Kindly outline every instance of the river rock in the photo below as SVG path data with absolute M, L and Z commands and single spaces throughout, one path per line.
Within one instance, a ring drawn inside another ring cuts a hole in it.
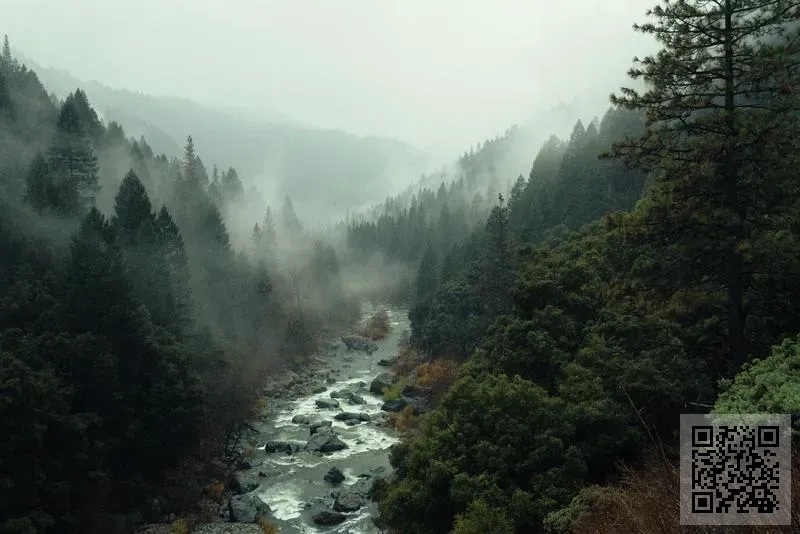
M 256 475 L 249 471 L 242 471 L 235 474 L 232 479 L 230 487 L 231 491 L 235 494 L 242 494 L 251 493 L 258 489 L 260 485 L 259 481 L 255 477 Z
M 382 373 L 373 380 L 370 385 L 369 391 L 374 394 L 379 395 L 383 394 L 383 390 L 390 387 L 393 382 L 392 376 L 388 373 Z
M 292 419 L 292 423 L 299 424 L 307 425 L 311 423 L 309 416 L 301 414 L 297 414 L 299 415 L 295 415 Z
M 356 492 L 342 490 L 336 497 L 333 504 L 333 509 L 338 512 L 343 512 L 345 513 L 354 512 L 361 508 L 364 504 L 364 497 Z
M 370 416 L 366 413 L 345 412 L 341 412 L 333 416 L 335 420 L 347 422 L 350 421 L 354 421 L 357 423 L 370 421 Z
M 315 524 L 326 526 L 333 526 L 341 524 L 346 520 L 346 516 L 339 512 L 328 510 L 322 510 L 313 514 L 312 519 Z
M 330 392 L 330 397 L 333 399 L 337 399 L 341 398 L 345 399 L 349 397 L 349 396 L 353 394 L 353 392 L 347 389 L 343 389 L 341 390 L 335 390 Z
M 323 393 L 327 390 L 327 386 L 323 385 L 320 385 L 312 389 L 312 394 L 318 394 Z
M 302 444 L 296 442 L 280 441 L 267 441 L 263 450 L 268 453 L 283 453 L 291 455 L 302 449 Z
M 321 427 L 313 434 L 310 437 L 306 447 L 309 452 L 318 452 L 323 454 L 327 454 L 348 448 L 348 445 L 344 442 L 335 434 L 334 434 L 332 429 L 328 427 Z
M 229 519 L 231 522 L 246 523 L 255 523 L 261 518 L 266 518 L 271 511 L 269 506 L 253 493 L 248 494 L 231 496 L 228 503 Z
M 397 358 L 395 357 L 395 358 L 385 359 L 381 359 L 377 362 L 377 366 L 390 367 L 397 363 Z
M 348 404 L 353 405 L 361 405 L 366 404 L 366 400 L 361 396 L 357 394 L 353 393 L 351 393 L 351 395 L 347 398 Z
M 369 479 L 361 478 L 354 484 L 350 486 L 342 488 L 339 492 L 334 494 L 335 499 L 333 505 L 335 511 L 347 513 L 356 511 L 364 506 L 372 484 Z
M 402 398 L 398 399 L 390 400 L 383 403 L 381 410 L 389 412 L 401 412 L 409 404 L 406 400 Z
M 334 466 L 330 468 L 330 470 L 324 475 L 324 480 L 332 484 L 339 484 L 345 480 L 345 476 L 339 468 Z
M 313 435 L 318 431 L 323 428 L 330 428 L 332 425 L 332 421 L 328 420 L 323 420 L 325 421 L 320 421 L 313 423 L 309 427 L 309 435 Z
M 372 341 L 362 336 L 342 336 L 342 342 L 344 343 L 348 350 L 353 350 L 366 352 L 370 354 L 378 349 L 378 345 Z
M 334 409 L 339 408 L 340 405 L 338 401 L 333 399 L 330 400 L 326 399 L 317 399 L 315 402 L 316 406 L 321 409 Z

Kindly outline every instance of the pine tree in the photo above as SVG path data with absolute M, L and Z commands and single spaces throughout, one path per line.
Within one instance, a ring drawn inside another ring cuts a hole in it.
M 187 256 L 183 239 L 179 230 L 166 207 L 162 205 L 156 220 L 159 236 L 159 244 L 169 272 L 170 290 L 174 312 L 169 329 L 177 333 L 183 333 L 192 323 L 193 305 L 190 284 L 191 278 Z
M 438 272 L 439 268 L 438 263 L 438 256 L 433 248 L 429 244 L 426 248 L 418 269 L 416 280 L 416 302 L 420 303 L 431 297 L 439 282 Z
M 282 226 L 282 230 L 288 234 L 294 236 L 298 235 L 303 232 L 303 226 L 296 214 L 291 200 L 288 195 L 286 195 L 280 213 L 280 219 Z
M 40 212 L 44 211 L 58 203 L 58 194 L 54 186 L 47 161 L 41 153 L 36 155 L 31 163 L 26 179 L 26 191 L 25 196 L 26 200 L 31 207 Z
M 654 191 L 650 194 L 657 202 L 659 213 L 650 212 L 665 233 L 682 236 L 683 254 L 703 258 L 706 268 L 699 276 L 717 276 L 727 295 L 727 344 L 733 369 L 741 367 L 748 351 L 745 327 L 744 297 L 748 283 L 746 249 L 756 226 L 767 219 L 752 220 L 752 204 L 767 205 L 776 187 L 763 181 L 777 165 L 776 154 L 782 153 L 779 124 L 787 122 L 786 111 L 796 107 L 789 88 L 795 76 L 799 42 L 794 22 L 800 8 L 797 3 L 784 0 L 725 0 L 710 3 L 697 0 L 669 0 L 648 12 L 657 21 L 635 26 L 638 31 L 655 36 L 664 47 L 657 55 L 644 58 L 628 74 L 648 84 L 645 93 L 624 87 L 620 96 L 612 95 L 612 103 L 646 113 L 646 135 L 614 146 L 613 155 L 654 173 Z M 722 269 L 714 264 L 722 257 Z
M 223 173 L 221 181 L 222 193 L 224 199 L 228 202 L 241 202 L 244 197 L 244 188 L 242 183 L 238 176 L 238 174 L 233 168 L 229 168 L 227 172 Z
M 493 208 L 485 225 L 484 249 L 480 262 L 476 265 L 478 269 L 477 280 L 477 290 L 489 317 L 494 317 L 511 310 L 511 292 L 514 280 L 514 263 L 512 241 L 509 224 L 509 209 L 501 195 L 499 195 L 499 204 Z
M 7 35 L 4 35 L 2 50 L 0 54 L 0 68 L 7 69 L 7 71 L 12 73 L 17 70 L 18 65 L 16 60 L 13 56 L 11 50 L 10 43 Z
M 85 133 L 74 97 L 70 96 L 65 101 L 59 113 L 56 132 L 48 156 L 49 170 L 54 189 L 59 192 L 56 205 L 49 206 L 62 214 L 79 215 L 94 205 L 95 197 L 99 188 L 98 161 Z
M 144 186 L 132 170 L 126 174 L 115 198 L 115 216 L 111 222 L 120 243 L 135 295 L 147 308 L 154 323 L 167 328 L 173 327 L 177 312 L 173 297 L 171 277 L 165 249 L 161 244 L 151 203 Z

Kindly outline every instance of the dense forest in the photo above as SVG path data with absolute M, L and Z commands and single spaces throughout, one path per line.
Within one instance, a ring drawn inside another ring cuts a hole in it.
M 623 89 L 601 121 L 576 125 L 568 141 L 552 137 L 538 152 L 527 180 L 520 177 L 509 191 L 495 191 L 494 205 L 483 222 L 473 197 L 464 194 L 469 168 L 436 192 L 422 191 L 405 207 L 388 203 L 378 218 L 350 223 L 347 236 L 354 250 L 377 251 L 416 265 L 410 347 L 402 351 L 396 370 L 405 376 L 405 386 L 437 397 L 437 409 L 418 416 L 409 408 L 399 426 L 407 435 L 391 455 L 396 474 L 378 490 L 382 528 L 396 533 L 678 532 L 677 436 L 680 413 L 727 412 L 800 413 L 800 329 L 798 189 L 798 56 L 797 3 L 735 0 L 723 3 L 667 2 L 651 11 L 652 22 L 636 28 L 657 38 L 664 49 L 637 62 L 629 74 L 644 90 Z M 430 388 L 432 369 L 439 382 Z
M 288 198 L 273 213 L 268 207 L 238 251 L 225 225 L 226 212 L 236 209 L 244 191 L 235 169 L 208 171 L 188 136 L 182 160 L 155 154 L 144 139 L 128 140 L 118 123 L 103 124 L 79 88 L 61 102 L 48 95 L 33 72 L 13 58 L 7 38 L 0 56 L 0 389 L 3 398 L 0 410 L 0 533 L 48 532 L 103 533 L 121 531 L 134 510 L 144 519 L 187 509 L 200 493 L 191 483 L 205 484 L 226 469 L 218 460 L 235 462 L 241 425 L 251 414 L 266 373 L 301 363 L 315 350 L 321 331 L 351 321 L 359 312 L 358 302 L 345 297 L 337 253 L 303 229 Z
M 233 235 L 226 221 L 241 215 L 247 195 L 234 167 L 206 167 L 189 136 L 180 159 L 156 154 L 145 139 L 128 139 L 119 123 L 101 121 L 80 88 L 61 100 L 47 93 L 35 74 L 14 58 L 6 38 L 0 60 L 0 435 L 0 534 L 123 532 L 139 519 L 156 520 L 192 507 L 201 488 L 239 460 L 242 423 L 254 414 L 258 389 L 268 374 L 307 363 L 325 332 L 350 323 L 359 315 L 359 295 L 349 290 L 348 275 L 384 287 L 380 296 L 410 309 L 411 332 L 394 365 L 398 381 L 384 395 L 427 398 L 391 417 L 404 439 L 390 453 L 395 473 L 373 486 L 382 532 L 420 534 L 678 532 L 678 434 L 680 413 L 800 413 L 800 185 L 795 174 L 799 159 L 800 3 L 783 0 L 669 1 L 653 9 L 638 30 L 656 38 L 663 49 L 636 62 L 628 74 L 640 89 L 623 88 L 600 119 L 576 123 L 568 139 L 553 136 L 531 151 L 529 176 L 510 175 L 510 148 L 520 141 L 518 127 L 471 149 L 446 172 L 431 174 L 407 191 L 318 235 L 301 222 L 288 195 L 279 206 L 265 206 L 245 236 Z M 800 492 L 794 491 L 794 520 L 800 520 Z M 363 273 L 381 266 L 377 284 Z M 800 444 L 800 423 L 794 418 L 794 442 Z

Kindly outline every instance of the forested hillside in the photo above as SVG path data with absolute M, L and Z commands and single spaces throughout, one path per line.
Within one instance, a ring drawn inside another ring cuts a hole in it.
M 224 219 L 244 193 L 235 169 L 207 171 L 189 136 L 181 160 L 155 154 L 146 141 L 127 139 L 120 124 L 100 121 L 83 91 L 76 89 L 61 101 L 54 101 L 32 72 L 13 57 L 7 39 L 0 60 L 0 418 L 0 533 L 104 533 L 125 531 L 126 522 L 184 512 L 198 502 L 203 484 L 226 474 L 217 460 L 237 461 L 240 424 L 252 415 L 257 391 L 270 371 L 302 363 L 315 350 L 320 330 L 349 322 L 360 310 L 344 293 L 337 254 L 302 229 L 289 200 L 275 213 L 253 221 L 255 238 L 246 237 L 247 248 L 235 249 Z
M 290 196 L 296 200 L 298 215 L 315 223 L 335 221 L 349 210 L 359 209 L 385 196 L 387 192 L 420 175 L 428 166 L 428 155 L 400 140 L 376 137 L 358 137 L 345 132 L 304 125 L 278 115 L 244 117 L 231 112 L 206 107 L 184 99 L 151 96 L 107 87 L 97 82 L 85 83 L 64 72 L 32 65 L 48 89 L 62 97 L 79 85 L 99 112 L 138 136 L 145 135 L 156 152 L 164 152 L 170 157 L 181 155 L 179 141 L 190 131 L 205 159 L 226 165 L 235 164 L 242 176 L 246 189 L 256 186 L 264 198 Z
M 509 194 L 496 199 L 484 223 L 462 192 L 464 177 L 434 193 L 423 191 L 409 209 L 387 209 L 374 221 L 354 223 L 349 230 L 350 243 L 356 250 L 377 250 L 417 266 L 410 347 L 404 348 L 396 365 L 405 395 L 428 395 L 439 404 L 432 412 L 409 408 L 397 422 L 407 437 L 392 453 L 395 475 L 378 491 L 383 529 L 395 533 L 678 532 L 677 434 L 680 414 L 706 411 L 800 413 L 799 340 L 800 328 L 798 190 L 797 56 L 796 3 L 735 0 L 726 3 L 666 2 L 653 10 L 653 22 L 637 28 L 658 38 L 664 50 L 637 63 L 629 74 L 647 85 L 643 93 L 625 88 L 599 123 L 577 124 L 569 140 L 550 139 L 536 155 L 528 179 L 520 177 Z

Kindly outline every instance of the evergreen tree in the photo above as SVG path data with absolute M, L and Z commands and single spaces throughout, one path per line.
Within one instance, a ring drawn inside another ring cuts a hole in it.
M 98 164 L 97 158 L 85 134 L 75 97 L 71 95 L 65 101 L 59 113 L 56 133 L 49 151 L 48 161 L 50 177 L 58 197 L 57 201 L 49 207 L 62 214 L 78 215 L 92 207 L 99 187 Z
M 291 200 L 288 195 L 286 195 L 282 206 L 280 216 L 283 230 L 289 235 L 294 236 L 301 234 L 303 231 L 303 226 L 296 214 Z
M 170 290 L 174 312 L 171 318 L 169 329 L 176 333 L 185 333 L 192 324 L 193 306 L 190 282 L 191 278 L 188 259 L 181 233 L 166 207 L 162 206 L 158 214 L 156 221 L 159 237 L 159 244 L 169 272 Z
M 131 170 L 126 174 L 115 198 L 115 216 L 112 223 L 120 244 L 136 297 L 143 303 L 155 323 L 166 328 L 173 326 L 177 312 L 173 300 L 170 271 L 165 252 L 160 243 L 155 216 L 147 192 L 135 173 Z
M 439 268 L 437 255 L 432 247 L 428 245 L 423 256 L 418 269 L 416 280 L 416 302 L 422 303 L 433 294 L 439 282 L 438 271 Z
M 55 185 L 52 181 L 48 164 L 43 155 L 39 153 L 34 158 L 32 162 L 26 178 L 26 200 L 32 208 L 40 212 L 44 211 L 58 203 L 58 193 L 55 189 Z
M 780 201 L 776 188 L 763 180 L 782 164 L 774 157 L 783 151 L 776 124 L 787 119 L 785 112 L 795 104 L 781 89 L 795 74 L 793 65 L 798 52 L 797 30 L 794 25 L 795 10 L 790 2 L 767 0 L 728 0 L 712 3 L 690 0 L 664 2 L 650 11 L 657 21 L 635 26 L 638 31 L 655 36 L 665 47 L 656 55 L 645 58 L 628 73 L 633 79 L 643 79 L 649 87 L 644 94 L 625 87 L 621 96 L 612 96 L 612 102 L 629 109 L 646 111 L 648 129 L 644 137 L 616 145 L 613 153 L 634 165 L 651 170 L 656 183 L 651 196 L 658 199 L 658 208 L 650 211 L 651 223 L 662 228 L 662 237 L 681 249 L 677 253 L 703 265 L 695 278 L 714 277 L 727 293 L 727 346 L 732 370 L 739 369 L 751 347 L 745 335 L 745 299 L 751 271 L 745 250 L 763 222 L 771 220 L 759 211 L 755 220 L 753 207 Z M 723 258 L 724 268 L 717 269 L 718 258 Z M 783 140 L 791 144 L 793 135 Z

